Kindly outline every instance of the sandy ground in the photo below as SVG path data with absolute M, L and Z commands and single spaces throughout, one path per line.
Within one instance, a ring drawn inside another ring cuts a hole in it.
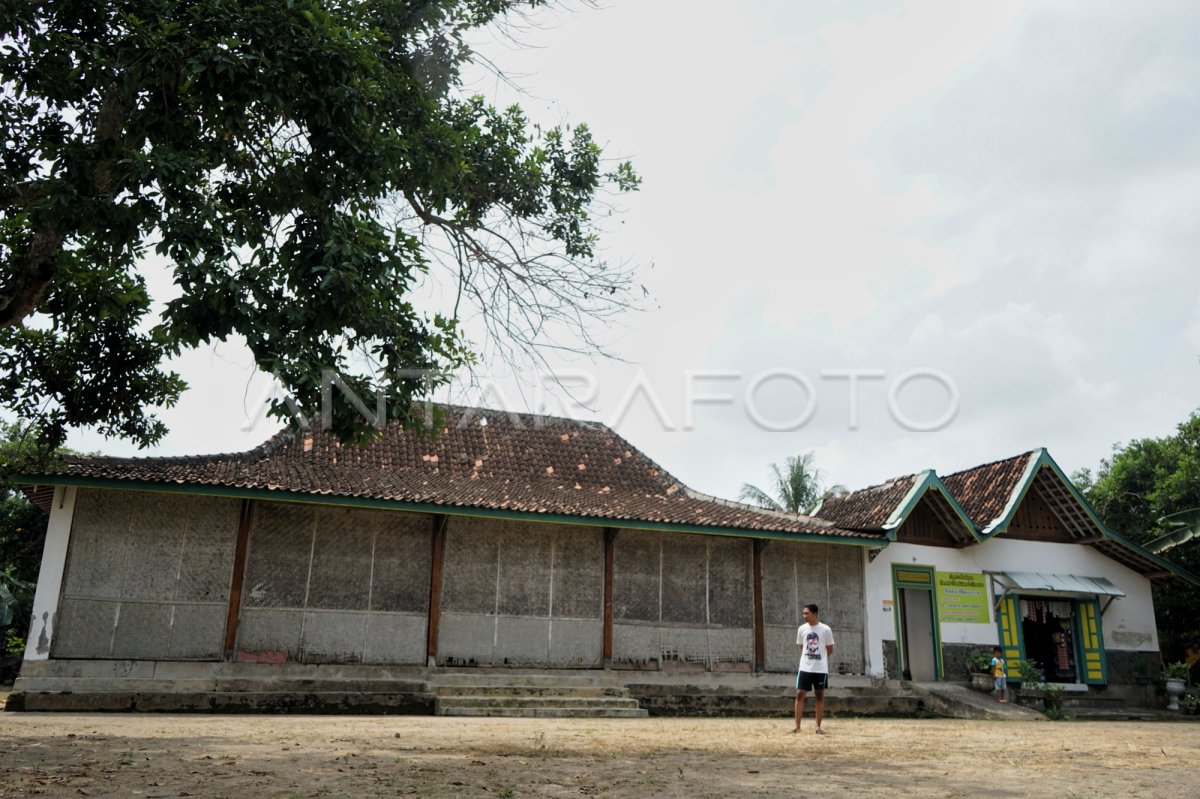
M 426 717 L 103 715 L 0 713 L 0 797 L 383 797 L 387 796 L 592 797 L 864 796 L 875 797 L 1194 797 L 1200 794 L 1200 724 L 1181 722 L 1094 722 L 829 719 L 826 736 L 788 734 L 789 721 L 756 719 L 517 720 Z

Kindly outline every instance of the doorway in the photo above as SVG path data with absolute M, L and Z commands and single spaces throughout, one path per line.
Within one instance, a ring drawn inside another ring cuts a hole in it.
M 937 672 L 936 643 L 934 633 L 933 594 L 930 590 L 902 588 L 898 590 L 903 660 L 905 677 L 914 681 L 935 681 L 938 677 Z
M 1048 683 L 1079 683 L 1075 634 L 1075 603 L 1068 599 L 1029 598 L 1020 600 L 1021 627 L 1026 659 L 1033 661 L 1042 669 L 1044 681 Z

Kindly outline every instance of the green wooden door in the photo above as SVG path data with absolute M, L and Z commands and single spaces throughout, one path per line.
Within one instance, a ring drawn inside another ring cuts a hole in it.
M 1078 611 L 1076 615 L 1077 635 L 1081 657 L 1080 661 L 1082 665 L 1080 676 L 1083 682 L 1090 684 L 1107 684 L 1106 654 L 1104 650 L 1100 611 L 1097 600 L 1077 600 Z
M 1006 663 L 1008 677 L 1016 681 L 1021 679 L 1019 663 L 1024 657 L 1024 646 L 1021 620 L 1019 610 L 1019 598 L 1014 595 L 1007 595 L 1001 601 L 997 611 L 997 621 L 1000 644 Z

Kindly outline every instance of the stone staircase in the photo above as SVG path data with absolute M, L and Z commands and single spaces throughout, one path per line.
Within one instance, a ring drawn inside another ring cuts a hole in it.
M 525 673 L 508 670 L 471 669 L 459 671 L 441 671 L 429 677 L 434 699 L 434 714 L 444 716 L 561 717 L 626 718 L 644 717 L 648 714 L 630 694 L 623 679 L 602 673 Z

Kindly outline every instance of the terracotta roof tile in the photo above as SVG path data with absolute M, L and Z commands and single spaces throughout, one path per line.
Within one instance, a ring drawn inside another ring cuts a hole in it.
M 1001 517 L 1013 492 L 1027 469 L 1030 459 L 1038 455 L 1037 450 L 972 468 L 942 478 L 942 482 L 947 486 L 966 513 L 980 529 L 985 529 Z
M 842 528 L 866 531 L 879 531 L 915 485 L 921 474 L 915 474 L 894 479 L 882 484 L 858 490 L 848 494 L 829 498 L 822 503 L 815 515 Z
M 767 511 L 693 492 L 606 426 L 561 418 L 444 405 L 445 421 L 435 437 L 393 426 L 361 448 L 344 444 L 325 432 L 281 433 L 254 450 L 242 453 L 174 458 L 134 458 L 76 457 L 68 459 L 65 476 L 154 483 L 266 490 L 466 508 L 519 511 L 622 521 L 633 521 L 819 535 L 835 538 L 864 536 L 824 520 Z

